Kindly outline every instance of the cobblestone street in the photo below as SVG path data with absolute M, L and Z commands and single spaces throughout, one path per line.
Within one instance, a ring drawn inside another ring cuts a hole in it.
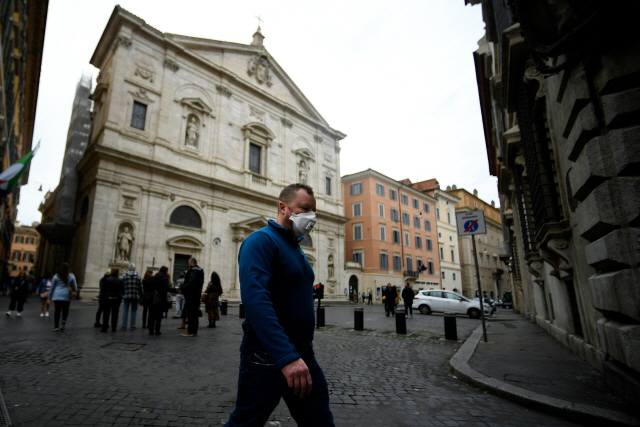
M 176 328 L 178 320 L 170 319 L 163 321 L 162 336 L 150 336 L 141 327 L 141 312 L 138 313 L 138 329 L 102 334 L 92 327 L 96 307 L 94 303 L 73 301 L 66 331 L 52 332 L 53 318 L 38 318 L 36 298 L 31 298 L 21 318 L 3 316 L 0 328 L 0 386 L 13 426 L 55 426 L 72 425 L 105 426 L 146 425 L 170 426 L 223 425 L 234 406 L 242 322 L 233 306 L 215 329 L 201 329 L 196 339 L 182 338 Z M 332 411 L 338 426 L 566 426 L 574 424 L 518 405 L 467 386 L 448 373 L 447 362 L 459 347 L 460 343 L 444 343 L 438 339 L 443 333 L 443 317 L 416 315 L 407 320 L 408 336 L 401 340 L 394 335 L 395 323 L 394 318 L 386 318 L 380 306 L 365 307 L 365 333 L 352 331 L 353 309 L 347 305 L 326 308 L 326 327 L 317 331 L 315 340 L 316 356 L 326 375 L 329 385 Z M 295 426 L 285 405 L 281 403 L 274 413 L 270 426 Z M 479 324 L 478 320 L 458 318 L 458 337 L 466 339 Z M 8 303 L 8 299 L 2 298 L 0 303 Z

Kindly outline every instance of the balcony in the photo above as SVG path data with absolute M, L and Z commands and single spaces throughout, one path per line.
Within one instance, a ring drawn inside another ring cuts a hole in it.
M 416 279 L 419 277 L 419 273 L 418 271 L 408 270 L 406 271 L 404 271 L 404 277 L 407 278 L 411 278 Z

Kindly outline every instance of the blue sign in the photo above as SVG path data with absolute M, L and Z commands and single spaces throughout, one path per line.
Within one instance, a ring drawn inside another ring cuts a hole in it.
M 478 228 L 478 220 L 469 220 L 464 223 L 464 228 L 465 232 L 475 232 Z

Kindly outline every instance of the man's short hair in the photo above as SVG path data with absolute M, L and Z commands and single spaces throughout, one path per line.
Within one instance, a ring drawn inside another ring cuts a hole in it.
M 131 271 L 135 271 L 135 265 L 134 263 L 130 263 L 128 266 L 128 270 Z
M 168 272 L 168 267 L 164 266 L 162 266 L 159 270 L 159 272 L 161 272 L 165 274 Z
M 189 263 L 193 263 L 197 265 L 197 261 L 196 258 L 193 257 L 189 259 Z
M 304 189 L 310 196 L 314 196 L 313 188 L 307 185 L 299 183 L 294 183 L 296 184 L 291 184 L 284 188 L 281 192 L 278 199 L 288 204 L 293 201 L 296 197 L 299 189 Z

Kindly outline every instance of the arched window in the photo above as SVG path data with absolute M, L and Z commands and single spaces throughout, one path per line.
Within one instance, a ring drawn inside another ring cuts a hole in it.
M 302 247 L 306 247 L 311 248 L 313 247 L 313 243 L 311 238 L 309 235 L 305 235 L 301 241 L 300 240 L 299 245 Z
M 201 228 L 201 224 L 202 224 L 200 216 L 196 210 L 188 206 L 180 206 L 173 211 L 170 217 L 170 223 L 172 224 L 196 228 Z

